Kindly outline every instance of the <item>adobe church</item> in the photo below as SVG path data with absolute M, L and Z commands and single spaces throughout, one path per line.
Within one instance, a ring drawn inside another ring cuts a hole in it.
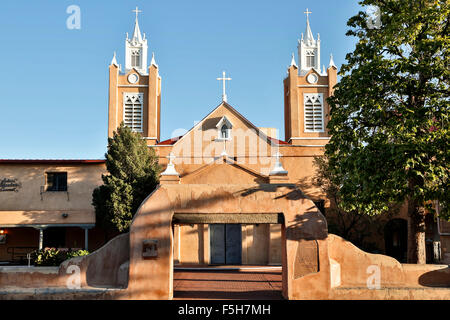
M 337 81 L 337 68 L 331 55 L 326 69 L 321 63 L 321 43 L 319 34 L 313 35 L 307 10 L 306 29 L 298 43 L 298 59 L 293 53 L 287 76 L 283 81 L 284 103 L 284 140 L 279 140 L 276 128 L 259 128 L 239 112 L 240 107 L 228 105 L 226 83 L 231 80 L 224 71 L 218 78 L 223 89 L 222 100 L 218 106 L 210 105 L 208 114 L 184 135 L 165 140 L 160 138 L 161 112 L 165 112 L 161 97 L 162 81 L 154 54 L 149 54 L 147 38 L 140 30 L 137 9 L 133 33 L 125 39 L 125 65 L 119 64 L 115 54 L 109 66 L 108 121 L 108 134 L 110 138 L 121 122 L 140 134 L 159 157 L 163 170 L 160 180 L 162 190 L 171 190 L 164 201 L 177 204 L 178 211 L 174 213 L 171 222 L 173 250 L 170 256 L 175 265 L 245 264 L 252 265 L 281 265 L 286 248 L 281 243 L 286 237 L 282 216 L 265 201 L 257 186 L 268 186 L 267 194 L 279 192 L 278 196 L 289 200 L 308 199 L 308 210 L 318 210 L 322 213 L 313 219 L 319 219 L 321 228 L 326 228 L 326 212 L 331 203 L 313 181 L 316 169 L 313 163 L 314 157 L 322 155 L 329 138 L 327 128 L 330 112 L 327 98 L 333 94 L 333 88 Z M 93 189 L 102 184 L 101 175 L 106 172 L 105 160 L 20 160 L 2 159 L 0 164 L 0 262 L 6 264 L 24 260 L 28 252 L 46 247 L 83 248 L 93 251 L 105 244 L 104 234 L 95 225 L 95 213 L 91 203 Z M 396 218 L 402 221 L 390 236 L 379 239 L 381 247 L 395 249 L 391 253 L 401 260 L 406 252 L 407 214 L 403 209 Z M 450 226 L 442 220 L 430 233 L 430 241 L 440 240 L 443 258 L 450 255 Z M 228 206 L 234 194 L 241 194 L 243 198 L 232 214 Z M 195 213 L 188 211 L 202 205 L 211 206 L 214 216 L 200 210 Z M 245 207 L 247 211 L 234 214 Z M 302 191 L 293 191 L 294 186 Z
M 165 170 L 161 177 L 161 184 L 221 184 L 248 185 L 275 181 L 285 183 L 297 183 L 301 181 L 310 186 L 303 191 L 323 208 L 326 200 L 319 190 L 312 186 L 311 177 L 314 173 L 313 157 L 323 153 L 323 148 L 329 138 L 326 128 L 329 116 L 329 107 L 326 100 L 331 94 L 337 79 L 337 70 L 332 58 L 327 69 L 321 67 L 319 34 L 314 38 L 308 19 L 305 33 L 298 44 L 298 67 L 293 55 L 288 71 L 288 76 L 284 81 L 285 142 L 277 139 L 276 128 L 260 128 L 247 119 L 235 108 L 227 103 L 226 81 L 230 80 L 225 73 L 219 79 L 223 88 L 222 102 L 214 108 L 199 122 L 182 136 L 162 141 L 160 137 L 161 95 L 161 79 L 158 65 L 153 54 L 149 64 L 147 39 L 141 34 L 137 16 L 132 37 L 125 39 L 125 65 L 123 70 L 114 56 L 109 68 L 109 122 L 108 133 L 110 137 L 122 121 L 134 131 L 141 133 L 150 148 L 154 148 Z M 197 221 L 193 220 L 188 223 L 179 223 L 174 219 L 174 261 L 180 264 L 281 264 L 281 230 L 279 224 L 208 224 L 206 219 Z

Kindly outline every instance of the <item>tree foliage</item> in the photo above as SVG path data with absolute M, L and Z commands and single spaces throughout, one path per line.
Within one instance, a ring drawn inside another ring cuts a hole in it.
M 408 262 L 425 263 L 425 213 L 433 211 L 433 205 L 437 200 L 442 204 L 440 216 L 449 218 L 448 202 L 450 197 L 448 185 L 449 167 L 449 65 L 449 2 L 445 0 L 364 0 L 359 3 L 364 6 L 377 6 L 380 25 L 373 25 L 365 12 L 360 12 L 348 21 L 349 30 L 346 35 L 358 37 L 356 48 L 346 56 L 347 62 L 340 70 L 341 79 L 329 101 L 331 108 L 331 119 L 327 128 L 332 137 L 326 148 L 330 167 L 334 175 L 341 179 L 339 192 L 342 208 L 347 211 L 357 210 L 373 216 L 387 211 L 390 203 L 403 203 L 407 200 L 410 223 L 408 254 Z
M 340 206 L 341 200 L 339 190 L 340 188 L 339 177 L 333 175 L 329 167 L 329 162 L 327 156 L 318 156 L 314 158 L 314 163 L 316 170 L 313 180 L 313 184 L 321 189 L 322 191 L 330 201 L 330 206 L 327 210 L 326 215 L 329 233 L 333 233 L 342 237 L 365 251 L 376 253 L 383 252 L 382 248 L 378 248 L 372 237 L 378 237 L 383 234 L 383 228 L 385 223 L 398 208 L 393 208 L 387 214 L 379 215 L 367 215 L 361 212 L 356 209 L 352 211 L 345 211 Z
M 416 207 L 425 206 L 430 210 L 434 200 L 438 200 L 443 206 L 442 215 L 448 215 L 447 204 L 449 200 L 448 180 L 449 172 L 449 61 L 449 2 L 440 0 L 366 0 L 359 2 L 364 6 L 379 6 L 380 28 L 369 27 L 367 13 L 360 12 L 348 21 L 349 30 L 346 34 L 359 38 L 355 50 L 346 56 L 347 62 L 340 70 L 341 79 L 329 101 L 331 108 L 331 118 L 328 128 L 332 138 L 326 148 L 332 172 L 341 180 L 340 193 L 342 209 L 351 210 L 361 210 L 370 215 L 385 212 L 391 202 L 400 203 L 410 199 Z
M 122 123 L 114 133 L 112 138 L 108 138 L 108 150 L 105 155 L 108 174 L 102 175 L 102 179 L 104 184 L 95 189 L 93 193 L 93 205 L 95 208 L 97 218 L 97 222 L 105 228 L 112 229 L 122 232 L 128 231 L 133 217 L 142 202 L 155 188 L 159 181 L 159 176 L 160 168 L 158 163 L 158 159 L 153 149 L 148 147 L 142 138 L 140 134 L 132 132 L 130 128 L 126 126 Z

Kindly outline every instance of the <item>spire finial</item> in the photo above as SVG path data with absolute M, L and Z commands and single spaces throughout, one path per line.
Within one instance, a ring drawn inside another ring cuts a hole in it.
M 269 174 L 270 175 L 284 175 L 288 174 L 288 171 L 284 169 L 281 163 L 282 154 L 278 151 L 277 152 L 277 153 L 271 156 L 276 159 L 276 161 L 274 167 Z
M 333 67 L 337 68 L 334 62 L 333 56 L 331 53 L 330 56 L 329 68 L 332 67 Z
M 314 41 L 314 38 L 310 27 L 309 18 L 309 14 L 313 13 L 308 10 L 308 7 L 304 13 L 307 15 L 307 24 L 305 33 L 305 37 L 307 42 L 310 41 Z
M 116 53 L 114 50 L 113 60 L 112 58 L 111 65 L 115 65 L 118 66 L 118 64 L 116 58 Z
M 169 162 L 167 166 L 165 171 L 160 174 L 163 176 L 167 176 L 165 175 L 172 176 L 179 176 L 179 174 L 176 170 L 173 161 L 176 158 L 174 154 L 172 152 L 165 158 L 169 159 Z
M 225 71 L 223 71 L 223 75 L 222 78 L 217 78 L 217 80 L 219 80 L 223 81 L 223 91 L 222 98 L 223 102 L 227 102 L 226 88 L 225 81 L 233 80 L 231 78 L 227 78 L 226 75 Z
M 139 26 L 138 19 L 138 14 L 143 11 L 137 9 L 139 8 L 137 6 L 136 9 L 131 11 L 136 13 L 135 25 L 133 35 L 132 40 L 140 42 L 142 42 L 142 38 Z
M 290 67 L 293 66 L 297 67 L 297 65 L 295 61 L 295 57 L 294 53 L 292 53 L 292 57 Z
M 308 7 L 304 13 L 307 15 L 307 21 L 309 24 L 309 14 L 313 13 L 308 10 L 308 9 Z
M 133 10 L 131 11 L 136 13 L 136 22 L 138 19 L 138 14 L 142 12 L 142 11 L 138 9 L 138 8 L 137 6 L 135 10 Z
M 155 65 L 153 66 L 158 67 L 158 64 L 157 66 L 155 59 L 155 55 L 153 51 L 152 53 L 152 57 L 150 65 Z

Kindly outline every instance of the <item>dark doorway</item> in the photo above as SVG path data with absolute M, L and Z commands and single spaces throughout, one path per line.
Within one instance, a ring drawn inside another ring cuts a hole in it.
M 210 224 L 210 260 L 211 264 L 242 264 L 242 243 L 241 224 Z
M 407 254 L 407 221 L 404 219 L 393 219 L 386 224 L 384 229 L 385 245 L 386 254 L 398 260 L 399 262 L 404 263 L 406 262 Z
M 66 246 L 66 228 L 64 227 L 51 227 L 44 230 L 44 237 L 43 246 L 44 248 L 48 247 L 53 248 L 65 248 Z

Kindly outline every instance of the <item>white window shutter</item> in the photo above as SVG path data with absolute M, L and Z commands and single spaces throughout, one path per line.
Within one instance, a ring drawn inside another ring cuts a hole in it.
M 143 132 L 143 101 L 144 103 L 143 97 L 143 93 L 124 93 L 123 98 L 123 114 L 124 124 L 132 129 L 132 131 L 139 132 Z
M 304 128 L 305 132 L 324 132 L 323 105 L 323 93 L 312 93 L 310 94 L 304 94 Z

